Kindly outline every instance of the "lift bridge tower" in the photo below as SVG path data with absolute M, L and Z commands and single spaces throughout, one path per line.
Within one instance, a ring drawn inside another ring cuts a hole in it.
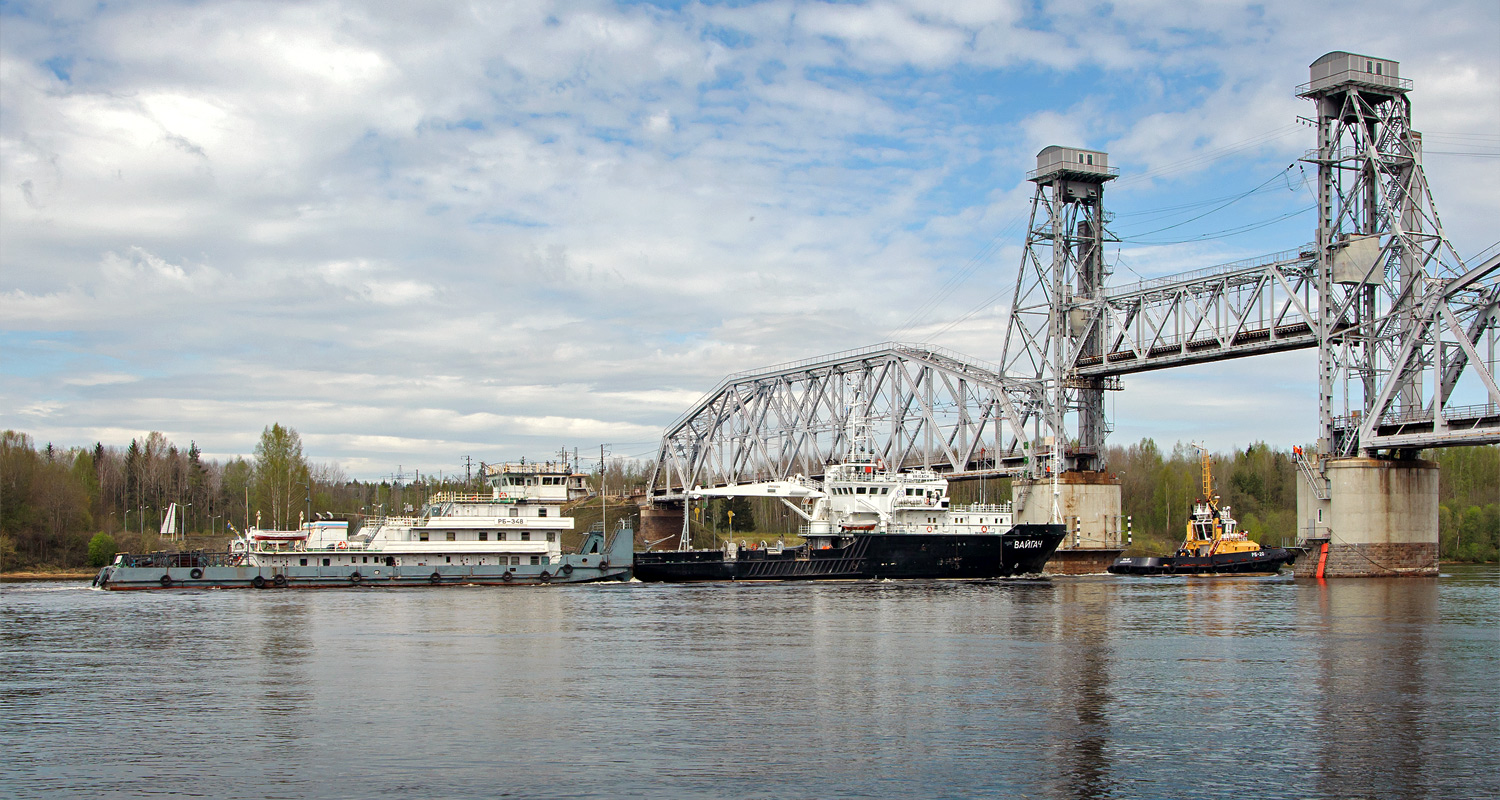
M 1046 397 L 1024 474 L 1013 481 L 1019 522 L 1044 522 L 1061 518 L 1072 532 L 1061 550 L 1075 550 L 1073 560 L 1086 559 L 1087 551 L 1096 551 L 1100 570 L 1118 554 L 1122 537 L 1119 528 L 1121 501 L 1119 479 L 1103 471 L 1103 446 L 1109 427 L 1105 416 L 1104 391 L 1120 388 L 1118 376 L 1080 376 L 1076 369 L 1081 360 L 1101 356 L 1104 334 L 1089 300 L 1102 296 L 1109 273 L 1103 253 L 1105 243 L 1114 240 L 1107 231 L 1103 196 L 1106 183 L 1119 175 L 1103 151 L 1050 145 L 1038 153 L 1037 166 L 1027 177 L 1035 184 L 1026 244 L 1018 274 L 1004 346 L 1003 370 L 1007 376 L 1031 379 L 1046 387 Z M 1068 419 L 1076 420 L 1076 434 L 1068 431 Z
M 1411 128 L 1411 81 L 1400 77 L 1398 62 L 1335 50 L 1312 63 L 1309 83 L 1298 87 L 1298 95 L 1317 104 L 1318 147 L 1302 160 L 1318 167 L 1318 223 L 1316 244 L 1319 305 L 1314 325 L 1319 357 L 1319 444 L 1315 458 L 1303 461 L 1298 503 L 1300 534 L 1313 556 L 1297 563 L 1299 575 L 1436 574 L 1438 565 L 1438 472 L 1436 464 L 1416 458 L 1423 448 L 1494 441 L 1497 393 L 1493 378 L 1497 290 L 1491 277 L 1495 260 L 1467 268 L 1446 239 L 1422 170 L 1422 136 Z M 1478 350 L 1486 337 L 1490 341 L 1488 357 Z

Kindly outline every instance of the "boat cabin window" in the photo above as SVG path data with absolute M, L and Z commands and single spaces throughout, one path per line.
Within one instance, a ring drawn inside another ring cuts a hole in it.
M 547 517 L 547 508 L 539 508 L 537 515 L 539 517 Z
M 456 541 L 456 532 L 451 531 L 446 533 L 446 541 Z
M 518 516 L 518 509 L 513 506 L 509 510 L 508 517 L 514 517 Z
M 306 558 L 302 558 L 301 560 L 300 558 L 300 566 L 307 566 L 307 560 Z
M 497 541 L 502 541 L 507 540 L 508 536 L 507 532 L 502 531 L 497 533 L 496 538 Z
M 548 532 L 546 536 L 547 541 L 551 542 L 555 541 L 555 536 L 556 536 L 555 532 Z
M 540 557 L 534 555 L 530 557 L 530 565 L 538 565 L 540 562 Z
M 479 541 L 488 541 L 488 532 L 482 531 L 478 533 L 478 537 Z
M 419 532 L 419 541 L 429 541 L 429 533 L 425 531 Z
M 322 566 L 330 566 L 330 560 L 329 558 L 326 558 L 322 559 Z
M 861 495 L 866 493 L 866 487 L 860 486 L 855 489 L 856 493 Z
M 522 531 L 521 534 L 521 541 L 530 541 L 531 535 L 530 531 Z

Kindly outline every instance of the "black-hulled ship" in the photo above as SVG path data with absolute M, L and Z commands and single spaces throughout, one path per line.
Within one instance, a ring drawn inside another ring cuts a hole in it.
M 1121 557 L 1108 568 L 1110 573 L 1132 575 L 1275 573 L 1284 565 L 1290 566 L 1295 559 L 1295 552 L 1284 548 L 1264 548 L 1240 531 L 1228 505 L 1222 505 L 1218 496 L 1212 493 L 1210 458 L 1206 449 L 1199 447 L 1202 459 L 1203 500 L 1195 502 L 1188 520 L 1185 540 L 1172 556 Z
M 801 531 L 805 543 L 793 546 L 728 541 L 716 549 L 637 552 L 633 576 L 642 581 L 671 582 L 745 580 L 912 579 L 985 579 L 1039 573 L 1065 536 L 1063 524 L 1014 524 L 1011 504 L 950 507 L 946 479 L 931 470 L 890 471 L 868 446 L 856 446 L 856 453 L 841 463 L 828 464 L 822 482 L 796 475 L 793 479 L 692 490 L 688 499 L 723 497 L 766 497 L 779 499 L 806 522 Z M 852 440 L 863 445 L 869 437 L 857 435 Z

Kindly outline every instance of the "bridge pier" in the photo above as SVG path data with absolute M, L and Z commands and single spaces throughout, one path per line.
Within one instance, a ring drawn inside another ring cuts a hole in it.
M 1302 544 L 1308 551 L 1293 566 L 1296 577 L 1434 576 L 1438 574 L 1438 503 L 1439 469 L 1435 462 L 1413 459 L 1383 459 L 1361 457 L 1332 459 L 1325 462 L 1326 490 L 1320 493 L 1307 479 L 1298 482 L 1298 512 Z
M 679 501 L 674 503 L 664 503 L 660 504 L 646 503 L 641 505 L 640 522 L 636 534 L 636 551 L 655 550 L 675 550 L 679 544 L 684 518 L 683 504 Z
M 1050 574 L 1088 574 L 1104 572 L 1123 550 L 1126 536 L 1122 515 L 1121 486 L 1118 476 L 1107 472 L 1069 470 L 1059 476 L 1058 506 L 1069 534 L 1045 567 Z M 1036 480 L 1016 478 L 1012 483 L 1016 503 L 1015 516 L 1016 523 L 1049 523 L 1052 519 L 1052 481 L 1049 477 Z

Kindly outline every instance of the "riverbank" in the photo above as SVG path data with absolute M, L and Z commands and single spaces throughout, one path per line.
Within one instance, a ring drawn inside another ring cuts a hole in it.
M 97 571 L 20 571 L 0 573 L 0 583 L 42 581 L 92 580 Z

